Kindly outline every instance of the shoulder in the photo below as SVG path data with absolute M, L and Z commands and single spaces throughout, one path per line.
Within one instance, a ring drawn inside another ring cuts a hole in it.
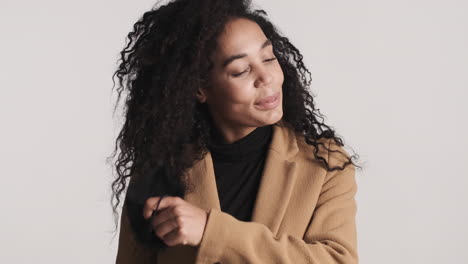
M 335 168 L 334 170 L 330 171 L 326 169 L 323 161 L 318 158 L 314 154 L 316 147 L 307 143 L 303 135 L 297 135 L 296 139 L 299 150 L 295 158 L 295 160 L 299 165 L 304 175 L 312 175 L 321 179 L 322 179 L 322 190 L 332 190 L 329 194 L 348 193 L 354 195 L 357 189 L 357 185 L 355 179 L 355 173 L 356 169 L 353 163 L 349 164 L 350 156 L 346 150 L 332 138 L 321 138 L 317 140 L 318 149 L 317 156 L 322 157 L 327 163 L 329 168 Z
M 313 143 L 310 142 L 308 143 L 305 138 L 302 134 L 293 131 L 296 143 L 298 147 L 298 151 L 296 159 L 306 162 L 310 163 L 314 163 L 321 162 L 317 157 L 321 157 L 328 163 L 329 167 L 343 166 L 343 164 L 349 161 L 350 155 L 343 146 L 336 142 L 334 138 L 327 138 L 323 137 L 318 139 Z

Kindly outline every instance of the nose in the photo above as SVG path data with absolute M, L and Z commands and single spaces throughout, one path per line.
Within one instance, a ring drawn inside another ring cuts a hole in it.
M 267 70 L 266 67 L 259 67 L 257 70 L 257 77 L 255 81 L 255 87 L 259 87 L 267 85 L 271 83 L 273 79 L 272 73 Z

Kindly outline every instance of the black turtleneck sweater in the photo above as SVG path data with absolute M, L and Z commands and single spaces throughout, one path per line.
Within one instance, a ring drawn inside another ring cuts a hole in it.
M 242 221 L 250 221 L 260 182 L 268 149 L 271 141 L 272 131 L 272 125 L 259 127 L 246 136 L 235 142 L 230 144 L 223 144 L 219 134 L 212 137 L 214 141 L 208 144 L 208 148 L 212 156 L 217 188 L 222 211 L 228 213 Z

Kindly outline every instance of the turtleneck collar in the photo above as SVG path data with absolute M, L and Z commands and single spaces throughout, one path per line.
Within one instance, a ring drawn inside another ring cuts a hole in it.
M 250 159 L 264 153 L 267 149 L 271 140 L 272 132 L 272 125 L 268 125 L 263 127 L 258 127 L 247 135 L 233 143 L 222 143 L 222 140 L 219 134 L 214 134 L 211 142 L 207 146 L 211 153 L 212 157 L 214 161 L 241 161 Z

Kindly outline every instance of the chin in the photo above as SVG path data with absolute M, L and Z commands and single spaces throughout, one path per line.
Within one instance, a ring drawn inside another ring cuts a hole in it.
M 264 113 L 265 117 L 261 118 L 263 124 L 261 126 L 271 125 L 276 123 L 278 122 L 282 119 L 283 115 L 282 109 L 275 109 L 275 110 L 268 113 Z
M 271 124 L 277 123 L 278 122 L 282 119 L 283 115 L 283 114 L 282 110 L 281 113 L 278 114 L 276 118 L 273 119 L 275 120 L 272 120 Z

